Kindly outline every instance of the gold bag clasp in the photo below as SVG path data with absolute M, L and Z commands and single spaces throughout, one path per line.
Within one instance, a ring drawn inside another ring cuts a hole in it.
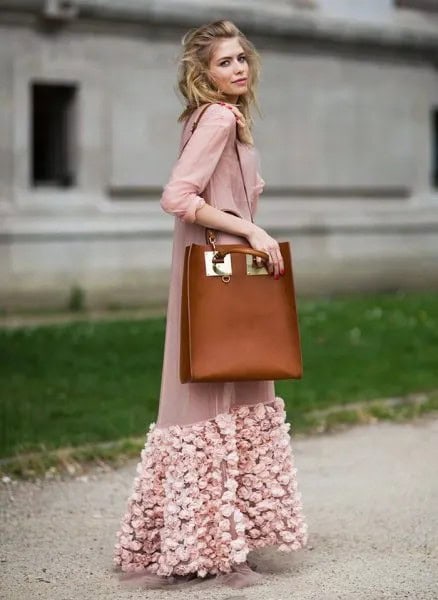
M 225 255 L 223 261 L 217 263 L 213 263 L 212 259 L 216 252 L 214 251 L 204 251 L 205 262 L 206 274 L 208 276 L 219 276 L 230 275 L 232 274 L 232 270 L 231 255 L 229 254 Z
M 246 274 L 249 275 L 269 275 L 269 273 L 265 265 L 258 266 L 253 259 L 253 255 L 247 254 L 246 257 Z
M 232 268 L 231 253 L 225 255 L 222 261 L 213 263 L 213 256 L 217 253 L 214 251 L 205 251 L 204 253 L 206 274 L 208 276 L 230 276 L 232 273 Z M 246 275 L 270 275 L 265 265 L 258 266 L 253 260 L 253 255 L 247 254 L 246 257 Z

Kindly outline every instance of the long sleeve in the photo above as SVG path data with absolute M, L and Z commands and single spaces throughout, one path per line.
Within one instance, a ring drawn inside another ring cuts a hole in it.
M 207 108 L 198 125 L 173 168 L 168 182 L 165 186 L 160 201 L 160 205 L 164 211 L 176 216 L 185 222 L 194 223 L 196 216 L 196 211 L 204 205 L 205 201 L 200 195 L 207 185 L 222 154 L 230 134 L 236 125 L 234 114 L 227 108 L 218 104 L 213 104 Z

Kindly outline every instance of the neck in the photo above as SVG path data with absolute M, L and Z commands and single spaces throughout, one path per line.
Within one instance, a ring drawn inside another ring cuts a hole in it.
M 227 101 L 232 104 L 237 104 L 239 97 L 238 95 L 228 95 L 224 94 L 226 98 Z

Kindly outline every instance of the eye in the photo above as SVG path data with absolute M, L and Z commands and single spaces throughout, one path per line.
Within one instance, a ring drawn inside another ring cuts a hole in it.
M 246 56 L 244 55 L 240 55 L 238 59 L 240 61 L 246 61 Z M 226 66 L 229 62 L 228 58 L 227 60 L 221 62 L 220 65 L 221 66 Z

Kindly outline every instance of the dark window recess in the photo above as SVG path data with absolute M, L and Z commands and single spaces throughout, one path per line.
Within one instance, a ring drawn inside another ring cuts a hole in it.
M 395 0 L 395 6 L 405 9 L 409 9 L 421 11 L 430 11 L 434 12 L 438 10 L 438 4 L 437 0 Z
M 432 112 L 432 185 L 436 188 L 438 188 L 438 108 L 435 108 Z
M 51 84 L 33 83 L 32 88 L 32 123 L 31 127 L 32 143 L 32 185 L 47 185 L 61 187 L 72 187 L 76 182 L 75 149 L 77 86 L 65 84 Z

